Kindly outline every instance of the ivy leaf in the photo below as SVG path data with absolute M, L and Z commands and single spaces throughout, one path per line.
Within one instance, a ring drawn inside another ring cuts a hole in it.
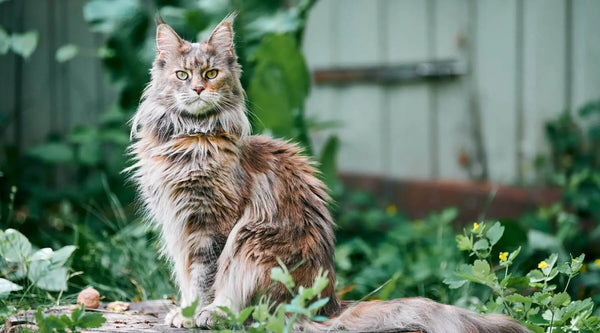
M 22 34 L 18 33 L 13 33 L 11 37 L 11 44 L 13 52 L 18 54 L 25 58 L 29 58 L 36 48 L 38 43 L 39 35 L 37 31 L 32 30 Z
M 29 280 L 39 288 L 50 291 L 63 291 L 67 289 L 67 285 L 68 273 L 67 268 L 63 267 L 53 268 L 51 262 L 47 260 L 38 260 L 32 262 L 29 267 L 28 276 Z
M 33 253 L 29 259 L 30 261 L 41 260 L 48 260 L 53 257 L 54 251 L 50 248 L 43 248 Z
M 67 44 L 58 48 L 55 54 L 55 60 L 60 63 L 63 63 L 70 60 L 76 56 L 79 52 L 79 48 L 77 45 L 71 44 Z
M 70 257 L 72 253 L 76 250 L 76 246 L 70 245 L 66 246 L 65 246 L 58 250 L 54 252 L 54 254 L 52 257 L 51 261 L 54 266 L 61 266 L 65 265 L 67 261 Z
M 490 241 L 490 246 L 494 246 L 501 238 L 504 233 L 505 227 L 500 224 L 500 222 L 496 222 L 487 230 L 486 234 L 486 238 Z

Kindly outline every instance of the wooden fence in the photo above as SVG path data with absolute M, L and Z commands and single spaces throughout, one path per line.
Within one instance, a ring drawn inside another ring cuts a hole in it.
M 442 178 L 459 179 L 474 178 L 487 174 L 490 179 L 506 183 L 533 179 L 533 161 L 536 154 L 547 150 L 542 130 L 544 122 L 563 110 L 576 108 L 586 101 L 600 98 L 600 0 L 320 0 L 310 15 L 303 45 L 310 68 L 324 75 L 343 66 L 347 72 L 369 74 L 375 65 L 383 76 L 398 64 L 418 71 L 429 68 L 426 61 L 452 60 L 462 75 L 423 78 L 419 80 L 378 80 L 368 75 L 351 83 L 322 79 L 314 86 L 307 105 L 307 113 L 320 120 L 334 120 L 340 127 L 315 133 L 314 140 L 319 145 L 329 133 L 337 133 L 341 138 L 340 170 L 407 178 Z M 50 133 L 64 133 L 78 124 L 96 123 L 98 116 L 115 100 L 95 51 L 101 40 L 90 32 L 82 17 L 83 0 L 12 0 L 0 4 L 0 25 L 15 31 L 34 29 L 40 31 L 40 44 L 30 59 L 23 61 L 13 55 L 0 56 L 0 111 L 13 115 L 11 123 L 0 139 L 23 148 L 42 142 Z M 81 47 L 80 55 L 69 62 L 59 63 L 54 60 L 55 49 L 70 42 Z

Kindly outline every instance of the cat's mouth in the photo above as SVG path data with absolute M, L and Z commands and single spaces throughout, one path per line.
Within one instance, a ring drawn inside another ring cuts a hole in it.
M 184 112 L 188 114 L 195 115 L 203 115 L 209 113 L 214 109 L 214 105 L 203 99 L 199 96 L 191 98 L 188 98 L 182 101 L 181 100 L 181 105 Z

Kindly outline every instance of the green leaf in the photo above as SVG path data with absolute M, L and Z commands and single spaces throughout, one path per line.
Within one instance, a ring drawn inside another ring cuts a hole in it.
M 48 260 L 52 257 L 54 253 L 52 249 L 50 248 L 43 248 L 33 253 L 29 259 L 29 261 L 42 260 Z
M 567 305 L 571 302 L 571 298 L 569 294 L 565 292 L 561 292 L 553 296 L 552 300 L 552 304 L 555 306 L 563 306 Z
M 11 45 L 11 40 L 10 36 L 5 30 L 0 27 L 0 55 L 4 55 L 4 54 L 8 53 L 9 50 Z
M 32 249 L 31 243 L 29 241 L 25 236 L 18 231 L 13 229 L 8 229 L 0 234 L 0 256 L 4 257 L 5 260 L 9 262 L 20 263 L 24 263 L 29 257 L 31 253 Z
M 534 301 L 533 300 L 527 297 L 514 293 L 516 294 L 512 294 L 505 297 L 505 300 L 509 302 L 516 303 L 530 304 Z
M 61 267 L 53 268 L 51 262 L 46 260 L 38 260 L 32 262 L 29 267 L 28 276 L 29 280 L 39 288 L 50 291 L 63 291 L 67 289 L 68 272 L 66 267 Z
M 123 23 L 132 18 L 139 13 L 140 7 L 140 2 L 136 0 L 90 0 L 84 5 L 83 12 L 85 20 L 90 23 L 92 31 L 96 32 L 111 33 L 116 31 Z
M 254 311 L 254 307 L 252 306 L 250 306 L 240 312 L 237 318 L 240 323 L 244 323 L 252 313 Z
M 336 159 L 339 148 L 339 140 L 337 136 L 330 136 L 327 140 L 321 152 L 319 160 L 320 167 L 319 168 L 321 172 L 321 177 L 326 186 L 331 190 L 337 182 L 337 166 Z
M 63 63 L 70 60 L 75 57 L 78 53 L 80 48 L 76 45 L 72 44 L 66 44 L 57 49 L 56 53 L 55 54 L 55 60 L 60 63 Z
M 17 284 L 3 278 L 0 278 L 0 295 L 4 295 L 8 294 L 13 291 L 16 291 L 24 289 L 23 288 Z
M 494 246 L 501 238 L 504 233 L 505 227 L 500 224 L 500 222 L 496 222 L 487 230 L 486 234 L 486 238 L 490 241 L 490 246 Z
M 106 320 L 101 313 L 86 313 L 76 322 L 76 326 L 86 329 L 89 328 L 98 328 L 102 326 L 106 321 Z
M 270 130 L 277 136 L 292 138 L 297 137 L 300 133 L 293 133 L 296 116 L 300 113 L 304 101 L 309 91 L 310 76 L 302 53 L 294 37 L 290 34 L 271 34 L 264 38 L 252 57 L 255 67 L 247 92 L 253 113 L 257 115 L 260 120 L 256 125 L 258 130 Z
M 13 52 L 18 54 L 25 58 L 29 58 L 29 56 L 33 53 L 37 46 L 39 35 L 37 31 L 32 30 L 21 34 L 17 33 L 13 33 L 11 37 L 11 45 Z
M 192 304 L 186 307 L 182 308 L 182 315 L 187 318 L 192 318 L 194 315 L 198 305 L 199 301 L 197 298 Z
M 457 246 L 459 250 L 464 251 L 470 251 L 473 247 L 473 241 L 471 237 L 469 237 L 462 235 L 457 235 L 456 238 Z
M 466 283 L 469 282 L 465 279 L 454 276 L 452 276 L 443 280 L 444 283 L 448 285 L 450 289 L 457 289 L 461 287 Z
M 74 162 L 74 156 L 73 149 L 69 145 L 62 143 L 51 143 L 53 142 L 39 145 L 32 148 L 28 151 L 28 155 L 32 157 L 51 164 L 65 163 Z
M 72 254 L 76 249 L 76 246 L 70 245 L 67 246 L 65 246 L 58 250 L 54 252 L 54 254 L 51 259 L 51 263 L 56 267 L 57 266 L 64 266 Z
M 489 242 L 485 239 L 479 239 L 473 246 L 473 250 L 475 251 L 486 250 L 490 248 L 490 246 Z
M 280 282 L 286 286 L 286 288 L 290 289 L 290 290 L 294 288 L 295 287 L 295 283 L 291 275 L 283 270 L 283 269 L 279 267 L 275 267 L 271 269 L 271 274 L 270 276 L 272 280 Z
M 320 299 L 310 304 L 308 308 L 309 311 L 316 311 L 324 306 L 328 303 L 329 299 L 329 297 L 324 297 L 326 298 Z

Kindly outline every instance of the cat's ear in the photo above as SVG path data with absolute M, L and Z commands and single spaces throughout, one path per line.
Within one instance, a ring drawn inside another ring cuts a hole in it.
M 161 20 L 157 18 L 157 31 L 156 36 L 157 56 L 166 53 L 175 52 L 180 51 L 185 42 L 182 40 L 172 28 Z
M 233 29 L 233 22 L 237 14 L 233 12 L 223 19 L 217 26 L 213 31 L 207 41 L 209 44 L 213 45 L 218 52 L 223 52 L 233 56 L 234 52 L 234 45 L 233 40 L 234 36 Z

